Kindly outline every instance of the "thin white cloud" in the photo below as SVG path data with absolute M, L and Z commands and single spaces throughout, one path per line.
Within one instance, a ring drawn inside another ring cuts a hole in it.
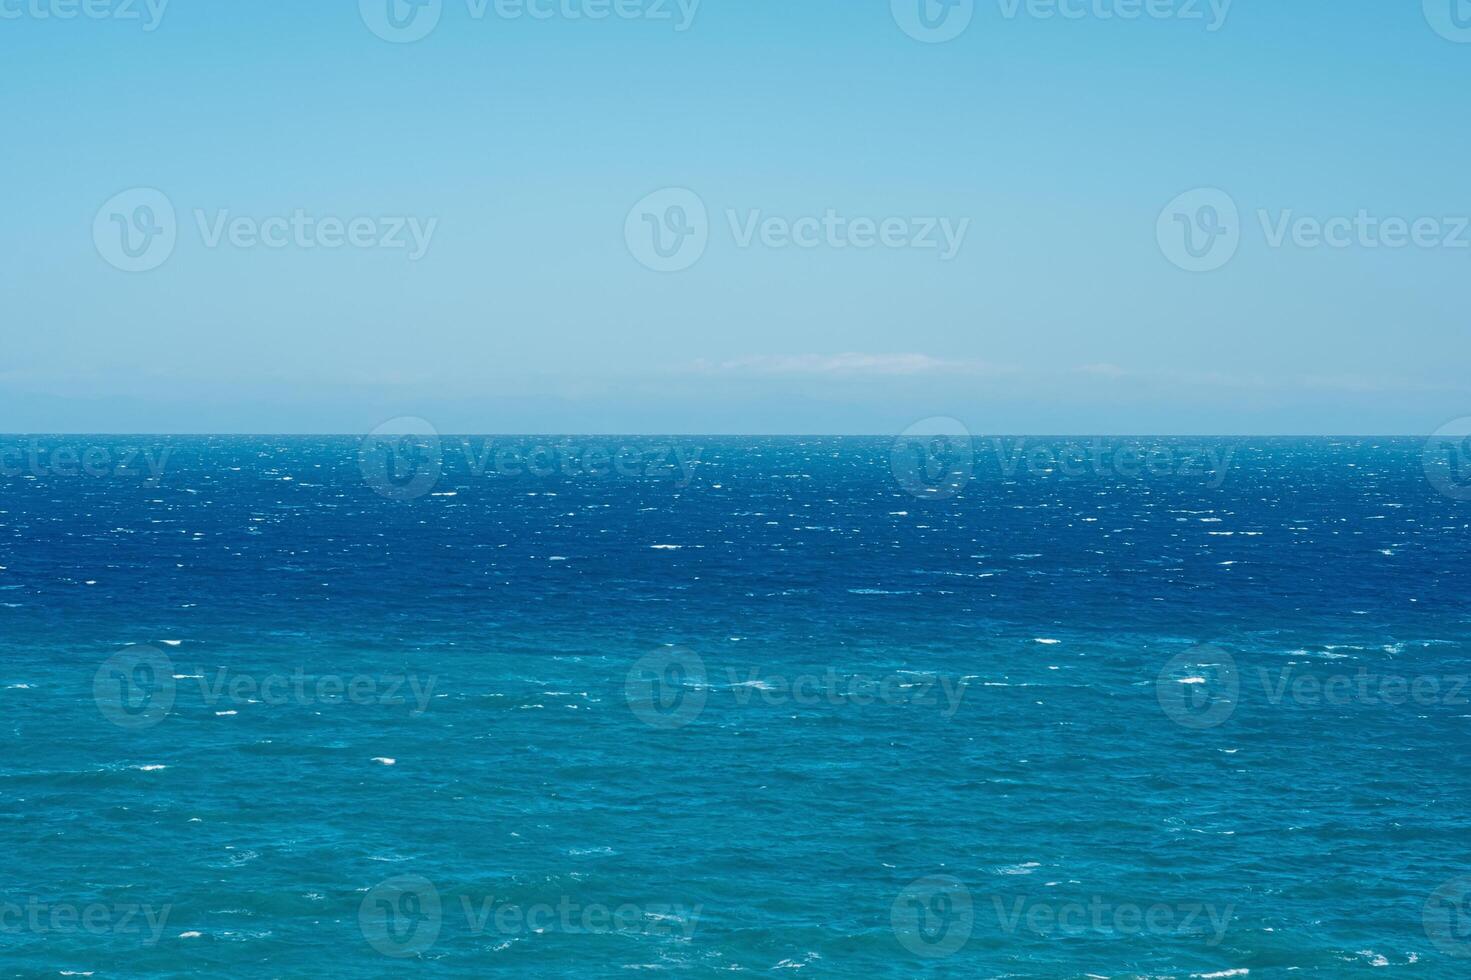
M 995 374 L 999 370 L 981 362 L 943 359 L 917 353 L 868 353 L 847 352 L 836 354 L 763 355 L 747 357 L 718 363 L 698 362 L 697 369 L 705 373 L 757 376 L 911 376 L 941 374 Z

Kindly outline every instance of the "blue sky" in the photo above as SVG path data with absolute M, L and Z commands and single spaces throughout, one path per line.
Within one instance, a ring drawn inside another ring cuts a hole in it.
M 898 432 L 920 418 L 950 415 L 977 433 L 1420 433 L 1470 413 L 1471 264 L 1464 94 L 1471 76 L 1471 2 L 1360 3 L 1179 0 L 978 0 L 940 20 L 938 0 L 442 0 L 432 30 L 412 43 L 380 38 L 390 0 L 226 3 L 90 0 L 92 14 L 64 19 L 82 0 L 0 0 L 0 48 L 8 85 L 0 173 L 11 192 L 1 234 L 0 431 L 364 432 L 393 415 L 424 416 L 445 432 Z M 696 230 L 665 272 L 650 247 L 654 228 Z M 965 28 L 942 44 L 923 39 L 921 1 L 941 31 Z M 127 272 L 123 231 L 153 268 Z M 1397 244 L 1395 220 L 1417 228 L 1417 243 Z

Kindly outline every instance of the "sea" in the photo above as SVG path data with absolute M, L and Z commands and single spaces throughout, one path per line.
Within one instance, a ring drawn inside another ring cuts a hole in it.
M 362 437 L 0 436 L 0 975 L 127 977 L 645 976 L 1241 978 L 1471 976 L 1471 473 L 1457 448 L 1410 438 L 971 437 L 938 426 L 904 437 L 455 436 L 414 427 Z

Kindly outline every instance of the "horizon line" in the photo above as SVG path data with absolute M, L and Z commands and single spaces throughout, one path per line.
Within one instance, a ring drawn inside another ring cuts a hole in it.
M 1410 433 L 1404 432 L 1246 433 L 1075 432 L 1071 433 L 1019 432 L 967 433 L 969 438 L 1094 439 L 1142 438 L 1165 439 L 1331 439 L 1340 438 L 1423 439 L 1435 436 L 1434 432 Z M 434 433 L 439 438 L 630 438 L 709 439 L 758 438 L 833 438 L 898 439 L 906 437 L 904 432 L 715 432 L 689 433 L 636 432 L 450 432 Z M 0 432 L 0 439 L 72 437 L 203 438 L 214 437 L 269 438 L 366 438 L 376 434 L 372 431 L 273 432 L 240 430 L 175 432 L 143 431 L 60 431 Z M 913 433 L 908 438 L 925 438 L 929 434 Z M 384 437 L 417 433 L 380 433 Z

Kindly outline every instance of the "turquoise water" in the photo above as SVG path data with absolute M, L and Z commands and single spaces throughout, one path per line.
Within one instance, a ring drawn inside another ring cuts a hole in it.
M 8 437 L 0 442 L 0 710 L 6 807 L 0 810 L 0 963 L 9 976 L 627 975 L 626 970 L 814 976 L 1465 976 L 1471 936 L 1461 912 L 1471 870 L 1467 768 L 1468 504 L 1428 479 L 1419 440 L 1049 440 L 976 445 L 967 459 L 913 460 L 880 439 L 614 439 L 441 441 L 385 463 L 353 439 Z

